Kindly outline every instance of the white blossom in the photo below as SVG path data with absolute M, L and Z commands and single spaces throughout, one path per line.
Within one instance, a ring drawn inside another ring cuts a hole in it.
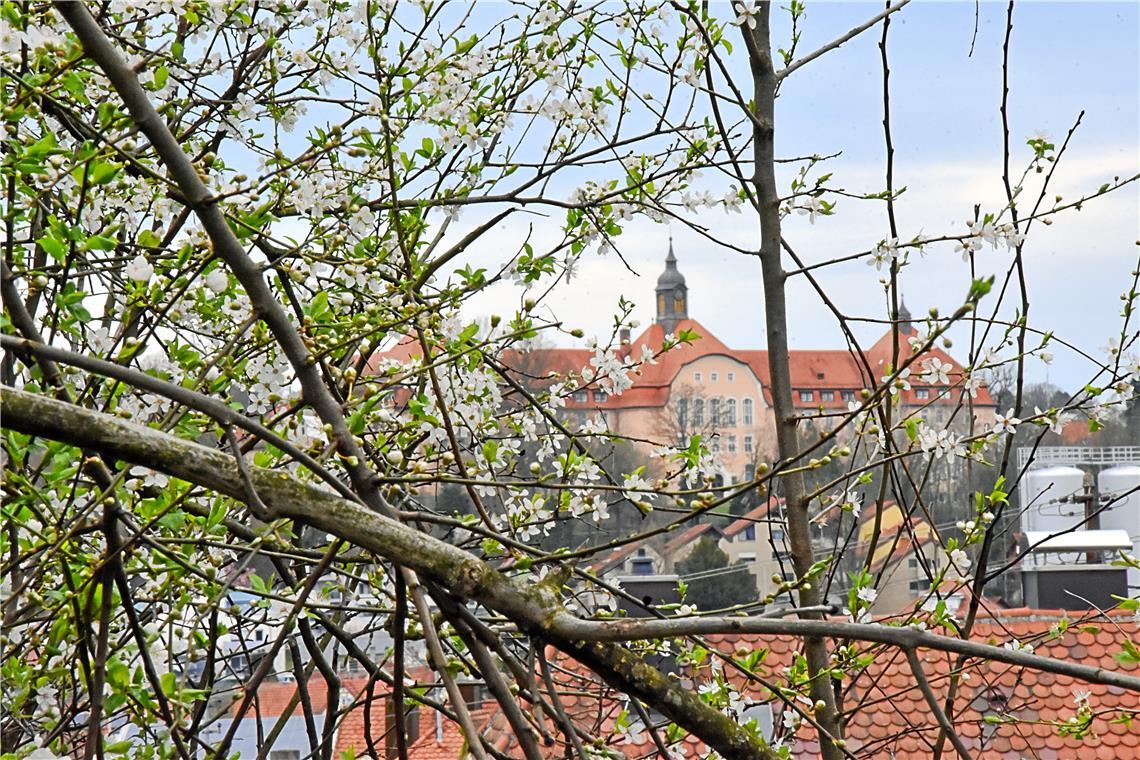
M 127 263 L 123 271 L 126 277 L 134 281 L 144 283 L 149 283 L 155 272 L 154 268 L 141 253 Z
M 924 371 L 922 378 L 924 382 L 934 385 L 947 385 L 950 383 L 949 372 L 953 369 L 952 365 L 936 357 L 923 360 L 922 364 Z
M 222 294 L 229 286 L 229 279 L 223 268 L 220 267 L 213 270 L 204 277 L 204 285 L 216 294 Z
M 754 4 L 751 4 L 752 0 L 748 0 L 737 4 L 738 14 L 733 23 L 739 26 L 746 26 L 750 30 L 755 30 L 758 24 L 756 17 L 760 11 L 760 7 Z
M 1021 420 L 1013 415 L 1013 410 L 1009 409 L 1005 414 L 997 413 L 994 414 L 994 422 L 991 429 L 993 433 L 1004 434 L 1013 434 Z

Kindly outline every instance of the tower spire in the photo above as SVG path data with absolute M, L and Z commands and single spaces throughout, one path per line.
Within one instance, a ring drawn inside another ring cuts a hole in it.
M 656 287 L 657 307 L 657 322 L 663 326 L 666 332 L 675 332 L 679 321 L 688 318 L 687 309 L 687 288 L 684 276 L 678 270 L 671 231 L 670 233 L 667 254 L 665 261 L 665 270 L 658 278 Z
M 905 297 L 900 293 L 900 303 L 897 318 L 901 330 L 905 331 L 909 331 L 911 327 L 912 316 L 905 304 Z

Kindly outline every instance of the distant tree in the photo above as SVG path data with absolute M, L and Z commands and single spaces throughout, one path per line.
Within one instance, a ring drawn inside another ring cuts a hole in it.
M 687 557 L 675 564 L 675 572 L 685 580 L 688 585 L 686 600 L 702 611 L 716 610 L 755 601 L 758 595 L 754 578 L 743 564 L 730 564 L 728 555 L 711 539 L 702 537 Z

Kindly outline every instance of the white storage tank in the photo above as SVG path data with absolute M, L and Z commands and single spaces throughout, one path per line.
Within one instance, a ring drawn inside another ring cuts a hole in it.
M 1068 466 L 1053 466 L 1037 469 L 1031 469 L 1025 476 L 1024 502 L 1021 506 L 1021 525 L 1023 531 L 1045 532 L 1051 534 L 1076 528 L 1085 518 L 1085 507 L 1083 503 L 1073 502 L 1072 497 L 1083 493 L 1085 474 L 1082 470 Z
M 1109 505 L 1099 513 L 1100 527 L 1107 529 L 1125 530 L 1133 543 L 1133 556 L 1140 556 L 1140 464 L 1116 465 L 1099 473 L 1098 482 L 1099 493 L 1102 505 Z M 1130 569 L 1128 573 L 1128 583 L 1133 596 L 1140 587 L 1140 570 Z

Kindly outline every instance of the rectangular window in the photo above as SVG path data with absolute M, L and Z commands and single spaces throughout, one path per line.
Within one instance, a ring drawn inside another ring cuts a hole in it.
M 755 541 L 755 524 L 750 524 L 745 527 L 743 532 L 744 540 L 749 541 Z
M 743 425 L 750 426 L 754 424 L 754 403 L 752 398 L 746 398 L 742 400 Z
M 834 401 L 834 391 L 827 390 L 825 391 L 821 391 L 821 401 L 827 402 Z
M 694 375 L 694 381 L 697 382 L 701 382 L 702 380 L 702 373 L 700 372 L 695 372 Z
M 745 435 L 743 439 L 743 451 L 746 453 L 753 453 L 753 437 L 750 435 Z
M 930 589 L 931 585 L 930 579 L 926 578 L 922 578 L 909 583 L 909 588 L 912 593 L 922 593 L 927 591 Z
M 711 425 L 716 426 L 722 424 L 721 415 L 721 402 L 720 398 L 714 398 L 709 400 L 709 421 Z
M 841 393 L 841 397 L 843 401 L 853 401 L 855 398 L 855 392 L 850 390 L 842 390 Z
M 710 376 L 711 382 L 717 382 L 718 380 L 718 373 L 714 372 L 712 372 Z
M 737 404 L 736 399 L 730 398 L 725 400 L 724 415 L 724 424 L 733 428 L 736 424 L 736 412 Z
M 812 402 L 814 397 L 813 391 L 807 390 L 800 390 L 799 393 L 799 400 L 802 402 Z
M 573 400 L 577 403 L 586 403 L 588 400 L 588 392 L 585 390 L 579 390 L 574 392 L 573 396 Z
M 594 390 L 593 393 L 593 397 L 595 402 L 604 402 L 608 400 L 608 395 L 605 391 L 601 390 Z
M 699 428 L 704 425 L 704 399 L 696 398 L 693 403 L 693 425 Z
M 734 382 L 735 376 L 733 372 L 729 372 L 728 374 L 727 372 L 727 381 L 731 383 L 732 382 Z
M 633 575 L 653 575 L 653 562 L 652 558 L 646 557 L 637 557 L 632 560 L 631 565 L 631 570 Z
M 929 399 L 930 396 L 929 389 L 925 388 L 916 388 L 915 390 L 916 398 L 922 400 Z
M 735 453 L 737 446 L 736 435 L 729 435 L 727 438 L 727 449 L 728 453 Z
M 747 552 L 745 553 L 741 553 L 738 558 L 741 562 L 756 562 L 756 554 L 752 552 Z
M 755 465 L 751 464 L 747 464 L 745 467 L 745 480 L 750 482 L 754 480 L 756 472 Z

